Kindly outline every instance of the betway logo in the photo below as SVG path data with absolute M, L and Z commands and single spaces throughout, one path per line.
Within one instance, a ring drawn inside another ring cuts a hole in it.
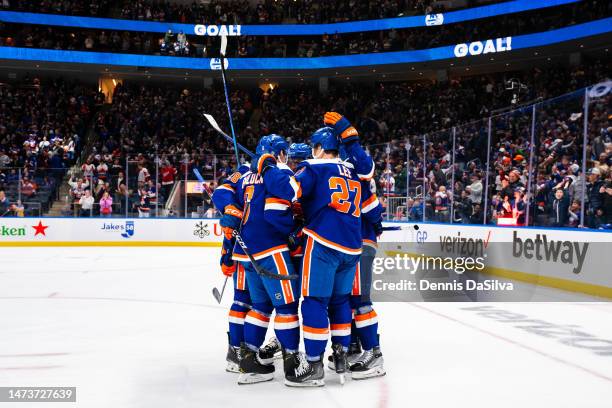
M 26 234 L 26 228 L 24 227 L 8 227 L 4 225 L 0 226 L 0 236 L 7 236 L 11 237 L 16 236 L 25 236 Z
M 504 38 L 491 39 L 484 41 L 476 41 L 468 44 L 464 43 L 455 45 L 454 52 L 456 57 L 464 57 L 468 55 L 472 56 L 477 55 L 510 51 L 512 42 L 512 37 L 502 37 Z
M 535 259 L 539 261 L 558 262 L 574 266 L 572 271 L 576 274 L 581 272 L 587 254 L 589 243 L 574 242 L 570 241 L 549 240 L 547 234 L 536 234 L 536 239 L 522 239 L 518 237 L 517 231 L 513 231 L 513 256 L 516 258 L 524 257 L 527 259 Z

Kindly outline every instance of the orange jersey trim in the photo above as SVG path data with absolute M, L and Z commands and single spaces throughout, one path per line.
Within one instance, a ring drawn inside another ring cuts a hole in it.
M 280 280 L 284 298 L 286 303 L 291 303 L 295 300 L 293 295 L 293 291 L 291 283 L 289 280 Z M 285 262 L 281 253 L 274 253 L 273 257 L 275 264 L 280 275 L 289 275 Z
M 258 260 L 267 256 L 272 255 L 277 252 L 281 252 L 289 250 L 287 245 L 283 244 L 275 247 L 270 248 L 252 255 L 254 259 Z M 249 261 L 248 255 L 234 253 L 231 259 L 242 261 Z
M 297 315 L 283 316 L 285 315 L 276 315 L 274 320 L 276 321 L 274 322 L 285 323 L 289 323 L 294 322 L 299 320 Z
M 261 321 L 267 323 L 270 321 L 270 318 L 254 310 L 250 310 L 248 313 L 248 317 L 249 316 L 256 319 Z
M 308 326 L 303 326 L 303 331 L 310 333 L 317 334 L 328 334 L 329 332 L 329 328 L 316 328 Z M 350 328 L 350 323 L 349 326 Z
M 283 204 L 289 206 L 290 206 L 291 203 L 287 200 L 271 197 L 267 198 L 266 197 L 265 203 L 274 203 Z
M 307 239 L 306 248 L 304 254 L 303 260 L 302 277 L 302 292 L 303 296 L 309 296 L 309 284 L 311 261 L 311 256 L 313 248 L 313 244 L 314 240 L 309 236 Z
M 313 231 L 307 228 L 303 228 L 303 232 L 311 237 L 315 240 L 323 245 L 351 255 L 359 255 L 362 251 L 361 247 L 356 249 L 352 248 L 349 248 L 333 242 L 322 237 Z
M 355 320 L 357 321 L 361 321 L 368 320 L 377 316 L 376 312 L 373 310 L 368 313 L 355 315 Z

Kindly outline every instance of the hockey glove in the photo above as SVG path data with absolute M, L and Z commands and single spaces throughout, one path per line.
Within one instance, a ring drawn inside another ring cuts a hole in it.
M 228 251 L 224 248 L 222 251 L 222 255 L 220 260 L 220 264 L 223 275 L 228 276 L 226 277 L 231 277 L 236 270 L 236 262 L 232 258 L 232 252 Z
M 383 228 L 382 221 L 379 221 L 373 225 L 374 231 L 377 237 L 379 237 L 381 236 L 383 232 Z
M 291 209 L 293 214 L 294 220 L 294 222 L 298 225 L 303 226 L 305 219 L 304 215 L 303 210 L 299 201 L 296 201 L 291 204 Z
M 358 140 L 358 132 L 350 123 L 345 117 L 335 112 L 327 112 L 324 116 L 324 123 L 329 126 L 333 127 L 335 133 L 339 136 L 342 143 L 350 143 Z
M 275 157 L 268 153 L 258 156 L 254 157 L 251 163 L 250 170 L 254 173 L 259 174 L 263 176 L 266 171 L 271 167 L 275 167 L 277 162 Z
M 232 205 L 225 206 L 224 214 L 220 220 L 220 225 L 224 234 L 227 239 L 232 239 L 233 235 L 233 231 L 239 229 L 241 221 L 243 215 L 243 211 Z
M 289 234 L 288 239 L 288 245 L 291 255 L 297 254 L 301 254 L 302 252 L 303 243 L 304 239 L 304 235 L 301 227 Z

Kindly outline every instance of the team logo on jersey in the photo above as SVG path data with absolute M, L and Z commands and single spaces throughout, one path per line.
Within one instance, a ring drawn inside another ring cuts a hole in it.
M 208 227 L 208 224 L 205 224 L 201 221 L 197 223 L 196 222 L 194 230 L 193 235 L 199 237 L 200 239 L 204 239 L 206 237 L 210 235 L 210 231 Z

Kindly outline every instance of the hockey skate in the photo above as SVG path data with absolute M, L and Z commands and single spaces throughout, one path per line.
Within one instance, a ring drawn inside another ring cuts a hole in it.
M 259 349 L 258 355 L 259 359 L 262 363 L 267 365 L 272 364 L 275 358 L 279 358 L 282 356 L 281 352 L 281 348 L 280 344 L 276 338 L 277 337 L 272 337 L 266 345 Z
M 341 385 L 345 384 L 345 376 L 347 371 L 349 371 L 349 367 L 347 357 L 347 353 L 348 352 L 344 351 L 342 344 L 336 343 L 332 345 L 332 356 L 334 367 L 335 372 L 339 375 Z
M 348 366 L 354 363 L 361 355 L 363 350 L 359 341 L 350 343 L 349 348 L 347 354 Z M 328 355 L 328 369 L 335 371 L 335 365 L 334 360 L 332 355 Z
M 251 384 L 261 382 L 269 381 L 273 379 L 275 369 L 273 364 L 267 365 L 261 363 L 258 357 L 258 353 L 243 346 L 242 353 L 242 358 L 240 362 L 240 374 L 238 378 L 238 384 Z
M 284 356 L 285 378 L 285 385 L 292 387 L 315 387 L 324 386 L 324 370 L 322 358 L 317 361 L 308 362 L 304 354 L 297 352 L 295 353 L 286 353 Z
M 236 373 L 240 373 L 239 368 L 241 357 L 241 351 L 240 347 L 236 347 L 228 344 L 228 349 L 226 359 L 227 364 L 226 369 L 227 372 Z
M 386 372 L 383 366 L 384 362 L 380 347 L 375 347 L 371 350 L 366 350 L 350 367 L 353 379 L 358 380 L 382 376 L 386 375 Z

